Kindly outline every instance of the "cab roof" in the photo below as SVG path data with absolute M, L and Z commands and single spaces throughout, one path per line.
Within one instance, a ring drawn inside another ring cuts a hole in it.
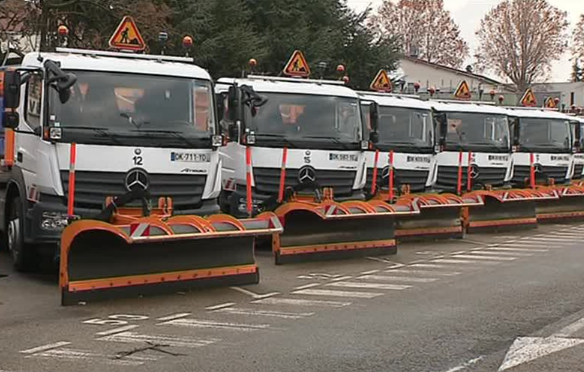
M 257 93 L 279 93 L 302 94 L 330 96 L 353 98 L 358 98 L 357 92 L 343 85 L 339 85 L 327 84 L 326 82 L 320 83 L 313 81 L 307 82 L 300 79 L 296 82 L 291 79 L 284 81 L 268 79 L 254 78 L 222 78 L 218 80 L 218 84 L 231 84 L 236 83 L 240 85 L 250 85 Z
M 429 103 L 436 111 L 441 112 L 453 112 L 476 113 L 480 113 L 502 115 L 508 115 L 508 113 L 505 109 L 492 105 L 485 104 L 479 103 L 467 103 L 451 101 L 429 101 Z
M 104 52 L 87 50 L 87 51 L 72 50 L 52 53 L 42 53 L 41 55 L 44 60 L 52 60 L 60 63 L 62 70 L 94 71 L 113 72 L 168 76 L 190 78 L 206 80 L 212 80 L 207 71 L 193 64 L 176 60 L 164 59 L 161 55 L 157 60 L 156 56 L 133 55 L 125 53 Z M 43 62 L 38 60 L 38 53 L 30 53 L 24 56 L 22 67 L 42 67 Z
M 542 118 L 566 120 L 574 120 L 569 116 L 557 111 L 549 110 L 541 108 L 535 108 L 513 107 L 508 107 L 507 110 L 509 116 L 521 117 L 530 118 Z
M 386 107 L 394 107 L 415 109 L 426 110 L 431 110 L 432 106 L 425 101 L 412 97 L 401 95 L 385 94 L 381 94 L 369 92 L 359 92 L 360 97 L 364 99 L 369 100 L 376 102 L 379 106 Z

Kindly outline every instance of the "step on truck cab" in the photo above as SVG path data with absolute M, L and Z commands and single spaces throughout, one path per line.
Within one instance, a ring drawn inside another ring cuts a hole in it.
M 435 187 L 438 189 L 459 194 L 480 196 L 483 200 L 484 206 L 466 209 L 464 216 L 464 222 L 468 232 L 475 232 L 524 228 L 534 228 L 538 225 L 535 213 L 535 200 L 544 196 L 511 189 L 510 182 L 513 178 L 513 160 L 508 115 L 505 109 L 488 104 L 478 102 L 450 101 L 432 101 L 438 123 L 438 132 L 440 151 L 437 155 L 437 177 Z
M 395 210 L 385 203 L 366 203 L 364 189 L 367 175 L 364 152 L 369 146 L 369 139 L 364 136 L 359 96 L 356 92 L 344 86 L 343 82 L 259 76 L 251 76 L 241 79 L 223 78 L 218 81 L 218 92 L 225 105 L 224 129 L 231 141 L 223 150 L 223 191 L 221 202 L 223 210 L 237 216 L 259 213 L 263 211 L 274 211 L 284 224 L 284 234 L 271 243 L 277 264 L 307 259 L 332 258 L 380 253 L 385 254 L 395 252 L 396 246 L 393 231 L 393 217 Z
M 244 283 L 258 282 L 257 266 L 253 257 L 253 238 L 242 223 L 233 229 L 225 224 L 236 225 L 232 217 L 219 215 L 218 199 L 221 189 L 221 163 L 218 149 L 223 144 L 218 128 L 213 84 L 208 73 L 189 58 L 59 48 L 55 53 L 27 54 L 20 65 L 4 69 L 4 101 L 6 105 L 2 123 L 7 132 L 7 144 L 2 176 L 4 181 L 0 205 L 0 226 L 17 269 L 24 270 L 36 264 L 38 247 L 48 247 L 56 257 L 60 256 L 62 300 L 66 305 L 83 298 L 92 298 L 105 291 L 115 295 L 127 288 L 139 294 L 172 287 L 188 287 L 205 278 L 216 282 L 225 275 L 234 284 L 239 277 Z M 253 227 L 271 235 L 269 223 Z M 140 251 L 128 248 L 135 244 L 139 245 Z M 208 215 L 215 215 L 212 219 L 201 218 Z
M 576 168 L 575 155 L 578 146 L 572 129 L 574 118 L 560 112 L 548 109 L 520 107 L 512 107 L 507 109 L 511 120 L 511 126 L 515 151 L 513 155 L 514 171 L 512 182 L 516 185 L 534 189 L 554 191 L 559 200 L 537 202 L 537 215 L 539 222 L 551 222 L 584 217 L 584 191 L 580 187 L 570 186 Z

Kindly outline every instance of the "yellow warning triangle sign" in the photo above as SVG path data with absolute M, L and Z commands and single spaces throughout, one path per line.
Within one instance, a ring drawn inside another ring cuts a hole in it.
M 142 51 L 147 47 L 132 17 L 126 15 L 123 19 L 111 38 L 110 37 L 109 44 L 111 48 L 129 50 L 138 51 Z
M 370 86 L 370 89 L 375 91 L 382 92 L 391 93 L 393 88 L 392 85 L 391 81 L 386 71 L 386 70 L 381 69 L 377 74 Z
M 462 80 L 459 84 L 454 94 L 454 97 L 458 99 L 469 100 L 471 99 L 472 95 L 471 91 L 468 84 L 465 80 Z
M 308 77 L 311 73 L 310 68 L 302 52 L 298 50 L 296 50 L 287 64 L 284 69 L 284 74 L 294 77 Z
M 545 103 L 545 107 L 550 109 L 554 109 L 557 108 L 556 101 L 555 103 L 555 98 L 551 97 L 550 97 L 546 99 Z
M 537 105 L 537 100 L 531 88 L 528 88 L 525 92 L 520 101 L 520 104 L 526 107 L 536 107 Z

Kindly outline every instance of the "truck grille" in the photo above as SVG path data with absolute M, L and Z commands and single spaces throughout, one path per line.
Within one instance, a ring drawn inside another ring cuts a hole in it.
M 351 196 L 356 175 L 355 171 L 320 170 L 316 170 L 316 183 L 322 187 L 332 187 L 334 191 L 334 196 Z M 281 169 L 277 168 L 258 168 L 254 167 L 253 170 L 256 191 L 260 194 L 277 195 L 279 190 L 280 178 Z M 286 169 L 285 187 L 293 187 L 299 185 L 298 175 L 299 169 Z
M 172 197 L 175 210 L 187 210 L 200 208 L 207 177 L 202 175 L 149 174 L 149 191 L 154 202 L 161 197 Z M 126 173 L 76 171 L 75 176 L 75 205 L 82 208 L 97 209 L 102 209 L 105 199 L 110 196 L 120 196 L 126 194 L 125 181 Z M 61 176 L 65 197 L 69 194 L 69 171 L 61 171 Z
M 473 185 L 479 184 L 483 185 L 500 186 L 504 185 L 505 176 L 507 171 L 507 168 L 489 168 L 483 167 L 479 169 L 479 175 L 476 179 L 472 179 Z M 458 182 L 458 166 L 439 166 L 438 169 L 437 185 L 442 188 L 446 188 L 452 190 L 456 189 Z M 468 167 L 462 167 L 462 183 L 464 189 L 467 184 Z
M 395 188 L 399 189 L 403 185 L 409 185 L 412 192 L 421 192 L 425 190 L 427 180 L 429 175 L 429 171 L 412 170 L 394 169 L 394 182 Z M 378 168 L 377 187 L 386 190 L 389 188 L 389 181 L 387 177 L 383 179 L 383 170 Z M 373 168 L 369 168 L 367 174 L 367 178 L 366 191 L 370 191 L 371 189 L 373 178 Z
M 566 175 L 568 171 L 568 167 L 564 167 L 542 166 L 542 172 L 535 175 L 538 180 L 546 180 L 550 178 L 554 179 L 555 183 L 560 184 L 567 182 Z M 530 176 L 530 166 L 516 165 L 514 168 L 514 174 L 513 181 L 514 183 L 525 184 L 525 180 L 529 180 Z
M 584 169 L 584 164 L 576 164 L 574 168 L 574 174 L 573 179 L 579 180 L 582 179 L 582 172 Z

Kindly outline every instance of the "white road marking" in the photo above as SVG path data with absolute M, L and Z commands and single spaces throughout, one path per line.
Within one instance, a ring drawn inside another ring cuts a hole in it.
M 90 351 L 71 349 L 52 349 L 54 350 L 49 350 L 39 353 L 27 356 L 26 358 L 37 357 L 56 359 L 75 360 L 73 361 L 86 360 L 102 362 L 113 365 L 130 366 L 139 366 L 144 364 L 147 362 L 156 361 L 160 358 L 148 356 L 139 356 L 133 355 L 122 358 L 116 358 L 116 356 L 89 352 Z
M 459 275 L 462 273 L 460 272 L 444 272 L 429 270 L 420 270 L 408 268 L 405 268 L 401 269 L 392 269 L 384 271 L 384 272 L 394 274 L 401 274 L 420 275 L 443 276 L 454 276 Z
M 415 268 L 440 269 L 452 269 L 452 267 L 448 265 L 433 264 L 431 263 L 425 264 L 419 263 L 421 264 L 414 264 L 409 267 L 411 267 Z
M 531 237 L 526 239 L 524 239 L 529 241 L 546 242 L 552 242 L 569 243 L 573 243 L 577 242 L 574 239 L 568 238 L 552 237 L 548 236 L 546 237 Z
M 547 338 L 533 337 L 521 337 L 516 339 L 507 353 L 504 360 L 499 369 L 500 372 L 504 371 L 554 353 L 577 346 L 584 343 L 584 340 L 578 339 L 573 339 L 557 337 L 552 336 Z
M 444 372 L 456 372 L 461 371 L 470 367 L 476 364 L 481 361 L 484 357 L 482 356 L 475 358 L 459 365 L 450 369 Z
M 118 333 L 120 334 L 111 335 L 96 339 L 99 341 L 103 341 L 123 343 L 134 343 L 162 345 L 171 347 L 194 348 L 202 347 L 222 341 L 219 339 L 203 339 L 187 337 L 178 337 L 166 335 L 144 335 L 131 332 Z
M 303 290 L 292 292 L 292 294 L 301 295 L 329 296 L 337 297 L 358 298 L 365 298 L 369 299 L 385 295 L 383 293 L 367 292 L 342 291 L 331 290 L 317 289 L 307 289 Z
M 469 266 L 476 265 L 491 265 L 498 264 L 495 262 L 489 262 L 485 261 L 475 260 L 464 259 L 460 258 L 461 259 L 440 259 L 434 260 L 434 262 L 450 264 L 471 265 Z M 464 269 L 464 266 L 459 268 Z
M 208 320 L 186 319 L 179 319 L 157 324 L 160 325 L 169 325 L 186 327 L 197 328 L 211 328 L 224 330 L 243 331 L 254 331 L 262 329 L 267 329 L 271 326 L 268 324 L 256 324 L 234 323 L 212 321 Z
M 550 250 L 548 249 L 538 249 L 520 248 L 510 247 L 504 246 L 506 247 L 500 247 L 488 248 L 488 250 L 497 251 L 519 252 L 536 252 L 534 253 L 541 252 L 547 252 Z
M 156 320 L 163 321 L 167 321 L 182 318 L 187 317 L 192 314 L 190 313 L 180 313 L 176 314 L 160 318 L 159 318 Z
M 322 283 L 310 283 L 312 284 L 302 285 L 304 286 L 295 287 L 294 290 L 299 290 L 304 289 L 311 288 L 322 285 Z
M 258 294 L 246 289 L 238 287 L 230 287 L 230 288 L 239 292 L 250 296 L 255 299 L 259 299 L 266 298 L 278 295 L 281 293 L 277 292 L 274 292 L 262 295 Z
M 377 257 L 366 257 L 366 259 L 370 260 L 384 263 L 393 265 L 394 267 L 398 267 L 405 266 L 404 264 L 395 262 L 388 259 Z
M 389 281 L 405 282 L 420 283 L 428 283 L 437 281 L 438 279 L 434 278 L 430 278 L 408 277 L 393 276 L 373 275 L 366 275 L 358 277 L 358 279 L 365 280 Z
M 252 302 L 253 304 L 272 305 L 285 305 L 313 307 L 331 307 L 338 308 L 347 306 L 351 305 L 351 302 L 341 302 L 333 301 L 315 300 L 297 299 L 277 298 L 269 298 L 253 301 Z
M 575 233 L 569 232 L 555 232 L 551 234 L 551 236 L 576 238 L 580 238 L 584 236 L 584 232 L 580 233 L 573 232 Z
M 472 251 L 472 255 L 485 255 L 492 256 L 490 255 L 497 256 L 511 256 L 519 258 L 524 257 L 528 257 L 533 256 L 533 253 L 512 252 L 500 251 L 486 251 L 483 250 L 479 251 Z
M 354 277 L 350 276 L 341 276 L 343 277 L 340 277 L 336 278 L 330 280 L 334 282 L 337 281 L 341 281 L 351 279 Z
M 338 282 L 334 283 L 330 283 L 325 286 L 332 287 L 351 288 L 372 289 L 395 290 L 403 290 L 411 288 L 413 286 L 407 285 L 381 284 L 382 283 L 371 283 L 349 282 Z
M 20 353 L 27 354 L 33 354 L 39 352 L 57 348 L 71 344 L 71 342 L 62 341 L 54 343 L 45 345 L 26 350 L 20 351 Z
M 582 318 L 565 327 L 558 332 L 554 334 L 554 336 L 559 337 L 570 337 L 570 336 L 584 328 L 584 318 Z
M 206 307 L 205 309 L 210 311 L 232 306 L 236 304 L 232 302 L 228 302 L 230 303 L 226 303 L 210 306 Z
M 468 253 L 470 254 L 452 256 L 453 258 L 458 259 L 469 259 L 473 260 L 500 261 L 513 261 L 517 259 L 516 257 L 495 257 L 487 256 L 489 257 L 477 255 L 473 253 Z
M 369 271 L 361 272 L 360 275 L 365 275 L 374 274 L 379 272 L 382 270 L 371 270 Z
M 124 332 L 129 330 L 134 329 L 138 327 L 137 325 L 130 325 L 126 326 L 113 329 L 106 331 L 96 333 L 96 334 L 101 336 L 112 335 L 112 334 Z
M 213 312 L 220 313 L 224 313 L 237 315 L 260 316 L 272 317 L 286 319 L 300 319 L 308 317 L 314 315 L 314 312 L 286 312 L 263 310 L 257 310 L 241 308 L 222 308 Z

